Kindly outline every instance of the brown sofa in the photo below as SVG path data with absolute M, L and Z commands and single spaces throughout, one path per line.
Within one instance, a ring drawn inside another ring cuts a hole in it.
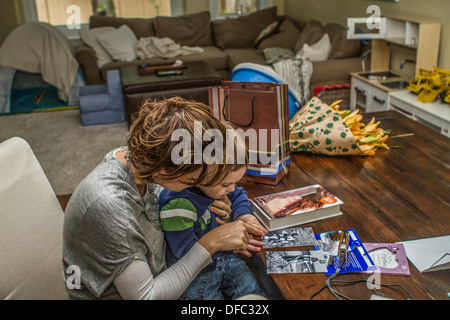
M 332 47 L 328 60 L 313 62 L 313 73 L 310 85 L 311 90 L 320 85 L 344 83 L 349 83 L 350 73 L 362 70 L 361 46 L 359 41 L 346 40 L 346 28 L 337 24 L 330 24 L 323 26 L 320 22 L 312 20 L 303 25 L 288 18 L 278 16 L 276 6 L 237 19 L 211 20 L 209 12 L 204 12 L 176 17 L 157 17 L 153 19 L 131 19 L 96 16 L 90 17 L 90 30 L 102 27 L 111 27 L 118 28 L 125 24 L 132 30 L 137 39 L 144 37 L 168 37 L 181 45 L 190 46 L 201 46 L 205 53 L 183 56 L 179 58 L 185 62 L 196 61 L 205 61 L 215 69 L 224 79 L 228 79 L 231 72 L 235 66 L 241 63 L 247 62 L 268 65 L 264 51 L 268 48 L 288 48 L 294 53 L 299 51 L 305 43 L 309 45 L 316 43 L 324 34 L 328 33 Z M 96 53 L 92 47 L 84 43 L 77 49 L 76 56 L 88 85 L 104 83 L 107 70 L 120 68 L 127 65 L 133 65 L 159 63 L 166 60 L 161 58 L 143 59 L 136 59 L 128 62 L 120 61 L 111 61 L 99 67 Z M 263 30 L 267 31 L 267 27 L 278 20 L 278 25 L 255 45 L 255 41 Z

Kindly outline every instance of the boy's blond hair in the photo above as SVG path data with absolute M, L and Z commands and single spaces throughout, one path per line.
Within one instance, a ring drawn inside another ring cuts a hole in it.
M 239 170 L 242 168 L 247 168 L 249 163 L 249 154 L 245 142 L 238 134 L 228 123 L 224 123 L 226 130 L 226 136 L 224 136 L 224 140 L 226 140 L 226 146 L 223 150 L 223 158 L 220 164 L 215 164 L 210 168 L 212 173 L 216 173 L 216 176 L 214 177 L 215 181 L 210 184 L 211 186 L 215 186 L 219 184 L 231 173 Z M 200 183 L 201 185 L 205 185 L 204 183 Z

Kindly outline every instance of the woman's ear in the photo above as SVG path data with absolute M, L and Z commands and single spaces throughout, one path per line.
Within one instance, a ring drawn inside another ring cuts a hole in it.
M 165 175 L 166 174 L 166 170 L 164 168 L 155 173 L 153 173 L 152 177 L 157 177 L 161 175 Z

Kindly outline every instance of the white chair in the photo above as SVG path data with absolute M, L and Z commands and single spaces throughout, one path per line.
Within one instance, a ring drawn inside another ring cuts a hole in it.
M 28 143 L 21 138 L 15 137 L 0 143 L 0 298 L 14 300 L 59 300 L 68 298 L 62 276 L 62 233 L 64 213 L 56 196 L 46 176 Z

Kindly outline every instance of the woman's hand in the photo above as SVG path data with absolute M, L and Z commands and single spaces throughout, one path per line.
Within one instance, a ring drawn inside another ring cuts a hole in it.
M 249 251 L 260 252 L 263 245 L 263 243 L 253 238 L 253 235 L 257 235 L 261 236 L 266 235 L 268 231 L 260 225 L 260 224 L 254 216 L 250 214 L 246 215 L 239 216 L 237 221 L 241 221 L 244 222 L 244 227 L 246 228 L 248 235 L 248 243 L 245 249 L 246 250 L 238 249 L 233 250 L 234 252 L 238 252 L 243 254 L 251 258 L 251 252 Z M 229 224 L 219 219 L 217 219 L 219 226 L 223 226 Z
M 201 245 L 212 255 L 218 251 L 246 251 L 250 238 L 245 223 L 241 221 L 234 221 L 236 222 L 226 223 L 214 229 L 213 229 L 204 235 L 198 242 Z
M 251 214 L 244 214 L 237 217 L 236 220 L 240 220 L 243 221 L 251 227 L 251 230 L 247 229 L 248 232 L 254 235 L 259 236 L 263 236 L 267 234 L 268 230 L 264 228 L 255 216 Z
M 245 250 L 235 250 L 232 252 L 244 254 L 249 257 L 251 257 L 251 253 L 250 251 L 256 252 L 260 252 L 263 245 L 263 243 L 262 242 L 252 238 L 254 237 L 251 234 L 248 242 L 247 247 Z
M 247 249 L 243 251 L 234 251 L 239 252 L 251 258 L 251 252 L 249 251 L 260 252 L 263 245 L 263 243 L 253 238 L 253 235 L 260 236 L 265 236 L 268 232 L 252 214 L 245 214 L 237 217 L 236 219 L 244 222 L 250 237 L 248 242 Z
M 222 217 L 222 221 L 228 222 L 231 218 L 231 211 L 232 213 L 231 206 L 231 202 L 226 195 L 219 199 L 220 200 L 215 200 L 210 208 L 211 211 L 221 217 Z

